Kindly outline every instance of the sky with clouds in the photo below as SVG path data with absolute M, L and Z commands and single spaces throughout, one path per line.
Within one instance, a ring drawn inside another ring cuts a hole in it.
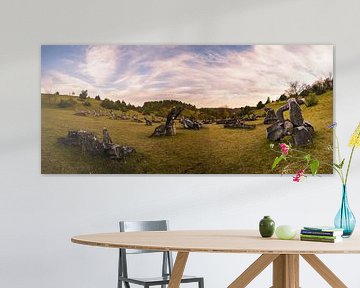
M 239 107 L 247 105 L 255 105 L 259 100 L 266 101 L 268 96 L 273 100 L 279 97 L 287 87 L 290 81 L 298 81 L 309 84 L 321 77 L 326 77 L 333 72 L 333 45 L 177 45 L 173 46 L 151 45 L 43 45 L 41 49 L 41 92 L 67 94 L 74 92 L 78 95 L 81 90 L 87 89 L 91 97 L 98 95 L 103 99 L 123 100 L 132 104 L 141 105 L 146 101 L 170 99 L 178 100 L 201 107 Z

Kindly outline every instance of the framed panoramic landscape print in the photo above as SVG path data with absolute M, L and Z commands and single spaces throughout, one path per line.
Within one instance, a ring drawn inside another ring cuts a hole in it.
M 291 148 L 301 155 L 314 154 L 319 164 L 319 173 L 332 174 L 332 168 L 320 163 L 332 162 L 333 118 L 333 45 L 42 45 L 41 50 L 41 170 L 43 174 L 267 174 L 296 173 L 300 167 L 295 158 L 286 158 L 287 149 Z M 285 166 L 275 167 L 273 159 L 284 160 Z

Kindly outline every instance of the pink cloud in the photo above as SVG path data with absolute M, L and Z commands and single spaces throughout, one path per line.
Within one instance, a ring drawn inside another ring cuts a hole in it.
M 118 50 L 117 46 L 89 46 L 86 51 L 85 60 L 83 64 L 82 62 L 79 66 L 81 73 L 86 76 L 89 76 L 91 80 L 95 82 L 96 85 L 102 85 L 107 84 L 116 71 L 117 65 L 118 54 Z
M 80 71 L 85 78 L 74 77 L 64 78 L 44 77 L 42 85 L 55 85 L 67 87 L 80 86 L 87 87 L 104 97 L 123 100 L 139 105 L 146 101 L 169 99 L 176 99 L 193 104 L 199 107 L 240 107 L 246 105 L 254 105 L 260 100 L 264 101 L 268 96 L 272 99 L 278 98 L 287 87 L 290 81 L 298 81 L 306 83 L 311 83 L 320 77 L 327 76 L 329 72 L 333 72 L 333 45 L 256 45 L 251 49 L 243 51 L 224 51 L 224 53 L 212 52 L 206 54 L 196 53 L 187 50 L 165 56 L 171 47 L 160 47 L 156 49 L 139 46 L 134 46 L 132 50 L 125 46 L 92 46 L 87 49 L 84 63 L 80 63 Z M 139 67 L 146 67 L 142 73 L 139 72 Z M 120 69 L 126 67 L 124 71 Z

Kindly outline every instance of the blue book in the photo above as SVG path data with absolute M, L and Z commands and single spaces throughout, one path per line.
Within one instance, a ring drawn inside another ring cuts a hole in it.
M 311 226 L 306 226 L 301 230 L 301 234 L 305 235 L 309 235 L 328 236 L 339 236 L 343 235 L 343 230 L 342 228 L 338 228 L 326 226 L 317 226 L 309 227 Z

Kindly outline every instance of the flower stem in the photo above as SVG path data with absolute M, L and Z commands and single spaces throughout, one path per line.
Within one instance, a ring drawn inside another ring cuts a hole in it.
M 345 180 L 344 184 L 346 185 L 348 180 L 348 178 L 350 167 L 352 160 L 354 151 L 356 146 L 356 142 L 359 138 L 360 136 L 360 132 L 359 132 L 356 138 L 355 143 L 352 148 L 352 149 L 349 160 L 347 168 Z
M 338 164 L 339 166 L 342 162 L 340 151 L 340 147 L 338 138 L 336 134 L 335 134 L 337 145 L 336 150 L 337 148 L 338 156 Z M 338 173 L 340 177 L 343 184 L 345 184 L 343 172 L 342 167 L 341 167 L 338 169 Z
M 356 146 L 354 145 L 351 152 L 347 168 L 345 180 L 344 184 L 346 185 L 348 180 L 348 178 L 350 167 L 352 160 L 354 151 Z

